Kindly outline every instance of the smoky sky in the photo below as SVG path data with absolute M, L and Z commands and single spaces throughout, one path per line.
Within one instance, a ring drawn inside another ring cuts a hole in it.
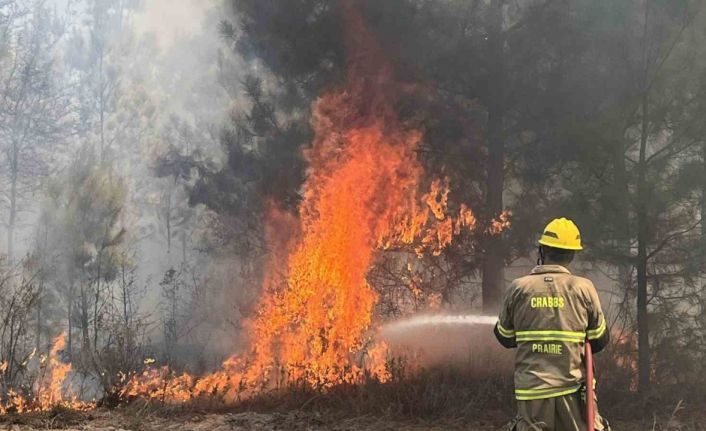
M 139 13 L 134 16 L 135 29 L 140 33 L 151 33 L 155 35 L 161 48 L 166 49 L 179 38 L 191 36 L 201 31 L 204 18 L 207 12 L 214 4 L 214 0 L 144 0 Z
M 167 50 L 180 38 L 189 37 L 203 31 L 204 20 L 209 10 L 217 4 L 216 0 L 141 0 L 137 11 L 132 18 L 132 25 L 139 35 L 152 34 L 156 37 L 161 49 Z M 82 0 L 47 0 L 47 5 L 54 5 L 57 11 L 62 12 L 66 10 L 68 6 L 75 10 L 81 10 L 86 3 Z

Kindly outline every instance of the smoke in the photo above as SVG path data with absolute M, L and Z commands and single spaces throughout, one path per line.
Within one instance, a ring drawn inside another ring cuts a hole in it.
M 136 32 L 154 34 L 161 49 L 165 50 L 170 48 L 179 39 L 192 36 L 201 32 L 203 23 L 209 10 L 217 3 L 213 0 L 145 0 L 141 8 L 134 17 L 134 24 Z
M 233 100 L 224 87 L 222 69 L 230 71 L 229 77 L 239 83 L 238 66 L 241 61 L 230 47 L 224 44 L 219 35 L 219 22 L 226 16 L 219 0 L 115 0 L 100 2 L 88 0 L 48 0 L 48 5 L 66 22 L 67 32 L 56 49 L 63 69 L 81 66 L 81 82 L 70 83 L 89 99 L 96 93 L 93 89 L 103 85 L 110 88 L 104 116 L 106 141 L 112 142 L 108 158 L 114 163 L 113 168 L 124 177 L 128 193 L 122 219 L 131 235 L 129 247 L 138 262 L 135 272 L 136 314 L 155 314 L 154 320 L 159 320 L 159 305 L 162 300 L 160 283 L 169 269 L 181 270 L 179 284 L 185 301 L 196 294 L 192 290 L 208 291 L 209 299 L 198 298 L 205 303 L 231 286 L 230 281 L 219 278 L 219 263 L 199 251 L 203 209 L 189 207 L 187 191 L 172 178 L 156 178 L 153 169 L 156 161 L 172 147 L 185 157 L 197 149 L 205 157 L 220 158 L 219 132 L 227 123 Z M 224 309 L 205 317 L 202 310 L 188 309 L 180 317 L 191 326 L 205 327 L 204 332 L 220 329 L 229 313 Z M 219 332 L 217 336 L 188 335 L 179 340 L 189 346 L 195 345 L 194 338 L 220 352 L 231 349 L 221 345 L 232 340 Z M 34 250 L 36 234 L 35 222 L 30 222 L 18 229 L 18 251 L 23 254 Z M 96 55 L 91 45 L 91 34 L 97 31 L 105 44 L 105 72 L 97 72 L 98 66 L 89 64 Z M 65 145 L 73 150 L 85 144 L 95 144 L 99 135 L 95 121 L 81 126 L 92 131 L 81 139 L 70 139 Z M 105 23 L 96 30 L 93 8 L 97 3 L 106 8 Z M 161 325 L 150 325 L 150 338 L 156 343 L 161 343 Z M 40 208 L 45 194 L 40 190 L 27 205 Z M 68 276 L 63 268 L 51 272 L 59 282 L 64 282 Z M 72 168 L 66 164 L 53 163 L 58 176 Z M 58 210 L 47 214 L 49 220 L 65 219 Z M 90 107 L 83 108 L 87 116 L 99 114 Z M 33 209 L 32 217 L 39 217 L 41 208 Z

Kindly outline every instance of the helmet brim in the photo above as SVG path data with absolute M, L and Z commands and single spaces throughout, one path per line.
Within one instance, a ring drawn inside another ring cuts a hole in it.
M 575 251 L 580 251 L 584 249 L 581 245 L 575 246 L 570 246 L 554 242 L 552 242 L 540 239 L 538 242 L 538 244 L 559 249 Z

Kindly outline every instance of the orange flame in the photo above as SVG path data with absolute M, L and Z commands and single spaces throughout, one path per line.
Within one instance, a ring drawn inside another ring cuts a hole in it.
M 469 208 L 462 206 L 456 218 L 448 215 L 449 180 L 432 181 L 429 193 L 419 196 L 424 171 L 415 154 L 422 134 L 405 126 L 397 116 L 393 105 L 404 89 L 394 81 L 391 66 L 357 12 L 347 6 L 349 71 L 345 87 L 320 98 L 313 107 L 314 142 L 304 155 L 309 167 L 298 220 L 273 206 L 268 211 L 267 236 L 271 252 L 257 313 L 248 323 L 252 353 L 246 360 L 234 357 L 225 362 L 221 370 L 196 381 L 190 395 L 220 394 L 230 401 L 251 390 L 283 382 L 303 381 L 313 386 L 329 386 L 346 382 L 358 382 L 368 375 L 384 381 L 390 377 L 386 367 L 386 347 L 382 345 L 367 346 L 366 333 L 373 321 L 373 308 L 378 298 L 365 279 L 378 250 L 411 245 L 419 255 L 428 252 L 438 256 L 462 230 L 476 228 L 476 218 Z M 189 397 L 189 392 L 183 389 L 192 383 L 191 376 L 170 377 L 167 369 L 149 371 L 128 383 L 123 395 L 145 395 L 177 402 Z
M 48 361 L 48 371 L 49 373 L 47 385 L 40 385 L 37 390 L 37 398 L 42 409 L 47 409 L 63 401 L 62 390 L 62 386 L 72 367 L 70 363 L 63 363 L 59 358 L 59 353 L 65 349 L 65 335 L 62 334 L 55 338 L 51 349 Z
M 44 411 L 49 410 L 55 406 L 60 406 L 77 410 L 85 410 L 95 406 L 92 404 L 79 401 L 75 398 L 66 398 L 63 394 L 63 386 L 72 368 L 72 364 L 61 362 L 60 353 L 65 349 L 65 333 L 55 337 L 48 357 L 44 357 L 40 360 L 43 370 L 36 382 L 33 397 L 27 397 L 12 390 L 8 391 L 5 402 L 0 404 L 0 414 L 4 414 L 10 411 L 21 413 L 35 411 Z M 34 356 L 33 352 L 30 357 Z
M 460 234 L 464 229 L 473 230 L 478 223 L 473 212 L 464 203 L 460 209 L 457 217 L 453 218 L 448 215 L 448 204 L 449 182 L 447 177 L 444 181 L 436 180 L 432 182 L 430 191 L 421 198 L 422 205 L 420 209 L 415 199 L 411 210 L 401 213 L 398 222 L 377 242 L 380 249 L 389 249 L 398 245 L 412 245 L 419 241 L 414 249 L 419 257 L 427 253 L 438 256 L 452 243 L 453 237 Z
M 198 397 L 215 395 L 229 402 L 280 383 L 301 382 L 320 387 L 359 382 L 370 376 L 384 382 L 391 377 L 386 365 L 388 348 L 383 344 L 370 344 L 368 330 L 373 322 L 373 308 L 379 298 L 365 279 L 378 251 L 410 246 L 419 256 L 428 253 L 438 256 L 464 229 L 473 230 L 478 226 L 474 213 L 465 205 L 452 217 L 448 209 L 449 179 L 432 181 L 429 192 L 420 195 L 425 171 L 415 155 L 422 133 L 407 126 L 397 116 L 394 105 L 405 89 L 393 79 L 392 68 L 359 14 L 346 2 L 348 52 L 350 57 L 347 80 L 343 87 L 320 98 L 313 107 L 314 142 L 304 154 L 308 167 L 298 219 L 271 204 L 267 216 L 266 235 L 271 252 L 256 315 L 248 322 L 250 354 L 229 358 L 218 371 L 197 379 L 188 374 L 174 375 L 168 367 L 148 369 L 141 374 L 123 377 L 122 397 L 143 396 L 174 404 Z M 509 214 L 504 213 L 487 230 L 498 234 L 509 225 Z M 60 397 L 60 387 L 50 385 L 47 402 Z
M 286 276 L 268 280 L 258 315 L 251 324 L 255 358 L 248 377 L 266 376 L 279 366 L 288 380 L 304 379 L 314 385 L 330 385 L 361 378 L 361 364 L 354 359 L 365 343 L 364 334 L 371 324 L 377 296 L 365 280 L 377 249 L 412 243 L 421 238 L 417 253 L 429 251 L 438 256 L 463 227 L 475 227 L 475 218 L 470 210 L 464 207 L 456 220 L 447 215 L 448 180 L 433 182 L 429 193 L 419 198 L 418 193 L 424 172 L 415 154 L 422 134 L 416 130 L 408 130 L 396 115 L 394 104 L 401 89 L 392 78 L 392 68 L 358 14 L 349 8 L 349 49 L 351 59 L 346 89 L 323 96 L 314 106 L 313 126 L 316 138 L 305 155 L 309 168 L 300 209 L 299 235 L 286 262 Z

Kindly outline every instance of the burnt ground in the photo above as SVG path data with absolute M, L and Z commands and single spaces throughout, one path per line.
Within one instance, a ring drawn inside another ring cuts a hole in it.
M 248 431 L 317 431 L 322 430 L 342 431 L 347 430 L 374 431 L 423 431 L 459 430 L 474 431 L 492 431 L 501 429 L 504 422 L 503 418 L 476 422 L 445 420 L 430 422 L 413 420 L 403 421 L 382 417 L 366 416 L 343 418 L 337 418 L 312 412 L 268 413 L 256 413 L 252 412 L 219 414 L 191 412 L 174 413 L 134 410 L 108 410 L 100 409 L 89 412 L 60 411 L 18 416 L 7 416 L 0 418 L 0 429 L 18 431 L 50 430 L 119 431 Z M 614 421 L 613 430 L 640 431 L 644 430 L 685 431 L 706 429 L 699 420 L 686 421 L 675 418 L 668 418 L 661 422 L 653 418 L 646 418 L 641 421 Z
M 169 417 L 159 414 L 147 414 L 143 416 L 120 412 L 99 410 L 91 413 L 66 413 L 53 417 L 49 415 L 27 415 L 7 418 L 4 423 L 0 422 L 0 429 L 18 431 L 50 430 L 121 431 L 239 431 L 279 431 L 358 430 L 365 431 L 370 430 L 437 431 L 453 429 L 492 430 L 498 429 L 492 424 L 482 424 L 470 428 L 464 424 L 451 422 L 434 424 L 426 423 L 407 423 L 384 418 L 364 417 L 333 420 L 316 414 L 294 412 L 285 414 L 279 413 L 255 413 L 251 412 L 231 414 L 185 414 Z

